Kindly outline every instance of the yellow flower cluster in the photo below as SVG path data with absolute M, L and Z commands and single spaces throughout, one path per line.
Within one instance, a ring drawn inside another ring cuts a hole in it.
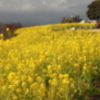
M 5 41 L 0 40 L 0 100 L 72 100 L 76 95 L 78 92 L 78 95 L 84 95 L 86 89 L 91 89 L 93 79 L 98 77 L 99 76 L 100 68 L 100 34 L 95 33 L 94 35 L 86 30 L 74 30 L 76 31 L 66 29 L 64 30 L 53 31 L 52 28 L 58 27 L 59 28 L 67 27 L 70 25 L 68 24 L 56 24 L 54 25 L 49 25 L 30 27 L 18 29 L 15 34 L 19 34 L 17 36 Z M 80 24 L 71 24 L 73 27 L 73 25 L 77 25 L 78 26 Z M 86 25 L 88 26 L 91 24 Z

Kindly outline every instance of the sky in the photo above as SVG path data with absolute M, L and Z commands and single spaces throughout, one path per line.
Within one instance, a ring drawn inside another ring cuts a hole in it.
M 87 6 L 92 2 L 95 0 L 0 0 L 0 22 L 7 23 L 18 22 L 26 24 L 40 25 L 49 24 L 60 23 L 63 17 L 70 16 L 68 17 L 73 16 L 79 15 L 82 19 L 87 19 L 86 12 L 88 10 Z

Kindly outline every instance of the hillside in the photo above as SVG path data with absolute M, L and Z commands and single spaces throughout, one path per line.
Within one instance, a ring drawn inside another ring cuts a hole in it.
M 89 31 L 80 29 L 80 30 L 71 30 L 67 29 L 75 25 L 78 26 L 78 24 L 72 24 L 71 26 L 68 24 L 57 24 L 53 25 L 49 25 L 30 27 L 25 28 L 21 28 L 15 31 L 16 36 L 4 41 L 0 39 L 0 100 L 88 100 L 90 97 L 96 95 L 94 94 L 99 94 L 100 88 L 99 89 L 100 81 L 99 79 L 100 77 L 100 34 L 92 34 Z M 84 24 L 84 26 L 92 27 L 92 25 L 88 24 Z

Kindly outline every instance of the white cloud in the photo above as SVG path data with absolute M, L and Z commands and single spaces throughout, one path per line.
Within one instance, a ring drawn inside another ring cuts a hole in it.
M 22 11 L 27 11 L 25 12 L 30 11 L 38 11 L 43 9 L 48 10 L 52 9 L 50 10 L 54 11 L 65 11 L 66 9 L 69 10 L 69 8 L 73 7 L 77 7 L 81 5 L 84 5 L 88 3 L 94 1 L 92 0 L 88 0 L 84 2 L 83 0 L 0 0 L 0 11 L 7 11 L 5 12 L 9 11 L 12 12 L 17 11 L 21 12 Z
M 3 7 L 3 4 L 1 0 L 0 3 L 0 7 Z
M 53 6 L 58 6 L 62 4 L 67 3 L 68 0 L 43 0 L 43 2 L 42 3 L 49 6 L 55 5 Z
M 44 5 L 48 4 L 47 3 L 46 0 L 43 0 L 42 3 Z
M 80 0 L 0 0 L 0 20 L 4 20 L 4 21 L 9 19 L 11 20 L 13 19 L 14 21 L 15 16 L 16 15 L 17 15 L 16 19 L 20 18 L 20 20 L 24 20 L 26 21 L 26 19 L 30 20 L 33 20 L 33 18 L 38 20 L 39 22 L 40 20 L 42 23 L 44 18 L 46 22 L 48 19 L 49 21 L 51 20 L 52 21 L 53 19 L 57 20 L 65 16 L 76 15 L 76 14 L 81 15 L 84 17 L 85 15 L 86 17 L 86 13 L 87 5 L 91 3 L 94 0 L 84 0 L 86 1 Z M 25 16 L 27 16 L 27 18 L 25 19 Z M 8 15 L 9 17 L 9 18 L 7 17 Z M 14 17 L 12 17 L 13 15 Z M 39 16 L 41 17 L 38 17 Z
M 67 0 L 44 0 L 42 1 L 46 4 L 52 5 L 50 4 L 55 4 L 56 2 L 57 5 L 63 3 L 67 2 Z
M 29 5 L 22 6 L 21 9 L 22 10 L 26 11 L 27 10 L 31 10 L 32 8 L 32 7 L 29 3 Z
M 58 12 L 63 11 L 68 7 L 68 0 L 42 0 L 42 4 L 46 7 L 46 9 Z
M 36 8 L 36 6 L 34 6 L 31 4 L 31 0 L 18 0 L 14 1 L 16 0 L 10 0 L 8 3 L 6 0 L 2 1 L 0 0 L 0 9 L 1 7 L 0 11 L 3 11 L 8 12 L 6 11 L 11 12 L 20 11 L 18 12 L 23 11 L 27 11 L 25 12 L 29 11 L 37 9 Z

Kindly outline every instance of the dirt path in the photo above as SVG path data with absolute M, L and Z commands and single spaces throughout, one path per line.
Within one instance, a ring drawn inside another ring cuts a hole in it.
M 90 29 L 87 31 L 92 32 L 100 32 L 100 29 Z

